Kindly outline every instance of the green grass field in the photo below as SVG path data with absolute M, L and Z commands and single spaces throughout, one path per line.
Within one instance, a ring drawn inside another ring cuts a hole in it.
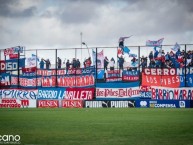
M 92 109 L 86 108 L 84 109 L 0 109 L 0 135 L 8 134 L 19 135 L 21 136 L 20 144 L 31 145 L 102 145 L 175 145 L 193 145 L 193 109 L 145 109 L 123 108 L 112 108 L 110 109 L 100 108 Z

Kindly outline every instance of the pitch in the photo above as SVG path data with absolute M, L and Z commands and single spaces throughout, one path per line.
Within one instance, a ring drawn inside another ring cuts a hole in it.
M 55 109 L 0 109 L 0 135 L 20 135 L 20 144 L 31 145 L 128 145 L 193 145 L 193 109 L 151 109 L 145 108 L 141 109 L 131 108 L 114 108 L 108 109 L 102 108 L 66 109 L 59 108 Z

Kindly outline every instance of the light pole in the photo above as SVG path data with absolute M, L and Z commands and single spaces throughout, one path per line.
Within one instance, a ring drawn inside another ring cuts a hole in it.
M 81 43 L 86 46 L 88 50 L 89 58 L 90 56 L 90 54 L 89 49 L 86 43 L 84 42 Z

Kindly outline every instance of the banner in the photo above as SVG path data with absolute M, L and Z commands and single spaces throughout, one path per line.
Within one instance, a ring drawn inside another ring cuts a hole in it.
M 123 76 L 122 77 L 123 81 L 139 81 L 139 71 L 135 70 L 137 71 L 133 71 L 123 70 Z
M 157 87 L 151 87 L 152 97 L 152 99 L 167 100 L 193 100 L 193 88 L 191 87 L 187 88 L 189 87 L 179 88 L 173 88 Z
M 24 49 L 24 47 L 22 46 L 15 46 L 17 47 L 8 48 L 4 50 L 4 54 L 5 56 L 13 54 L 23 53 Z
M 184 100 L 148 100 L 144 99 L 146 100 L 137 100 L 135 101 L 136 107 L 143 108 L 150 108 L 148 107 L 153 108 L 190 108 L 190 101 Z
M 83 108 L 83 101 L 79 100 L 62 100 L 62 108 Z
M 65 88 L 40 88 L 39 90 L 38 88 L 38 92 L 37 99 L 40 100 L 46 100 L 53 99 L 51 100 L 58 99 L 64 99 L 65 93 Z
M 151 98 L 152 96 L 151 87 L 149 86 L 140 86 L 140 98 Z
M 126 99 L 136 97 L 140 97 L 140 95 L 139 82 L 134 82 L 136 83 L 101 83 L 96 84 L 96 99 Z
M 20 99 L 6 98 L 2 98 L 4 99 L 0 99 L 0 108 L 36 108 L 36 100 L 26 99 L 18 100 Z
M 152 41 L 150 40 L 146 41 L 146 46 L 153 47 L 161 47 L 162 43 L 164 39 L 165 38 L 162 38 L 156 41 Z
M 66 88 L 66 94 L 64 99 L 71 100 L 92 100 L 94 96 L 94 88 Z
M 118 82 L 122 81 L 122 76 L 121 78 L 120 70 L 111 70 L 106 72 L 108 73 L 105 75 L 107 75 L 106 78 L 106 82 L 116 82 L 120 81 Z
M 11 75 L 11 87 L 18 87 L 18 86 L 22 88 L 28 88 L 33 89 L 37 87 L 41 87 L 42 85 L 42 81 L 41 77 L 31 76 L 20 76 L 19 79 L 19 86 L 18 83 L 18 76 L 16 75 Z
M 37 71 L 37 75 L 40 76 L 54 76 L 55 75 L 56 77 L 56 70 L 55 69 L 51 70 L 38 69 Z M 65 70 L 57 70 L 57 75 L 65 75 L 66 74 Z
M 131 100 L 127 101 L 85 101 L 84 104 L 84 108 L 128 108 L 135 107 L 135 102 L 134 100 Z
M 104 58 L 103 49 L 102 51 L 97 53 L 97 68 L 99 69 L 103 69 L 104 67 Z M 96 53 L 93 49 L 92 51 L 93 63 L 95 66 L 96 64 Z
M 14 59 L 10 60 L 5 60 L 7 61 L 1 60 L 0 63 L 0 72 L 2 72 L 14 70 L 18 70 L 18 59 Z M 25 58 L 21 58 L 23 59 L 19 59 L 19 66 L 20 68 L 25 66 Z
M 79 75 L 77 76 L 58 76 L 57 83 L 58 81 L 58 86 L 61 87 L 87 87 L 94 86 L 95 80 L 95 79 L 94 75 Z
M 37 97 L 37 90 L 30 90 L 14 89 L 1 89 L 0 92 L 0 99 L 4 98 L 8 98 L 23 99 L 36 99 Z
M 155 86 L 172 87 L 176 88 L 180 87 L 184 87 L 186 81 L 186 86 L 193 86 L 193 67 L 189 68 L 186 69 L 186 70 L 183 68 L 145 68 L 142 73 L 142 86 Z M 186 75 L 186 79 L 185 77 Z
M 1 73 L 0 76 L 0 86 L 5 87 L 6 86 L 10 86 L 11 85 L 10 80 L 11 76 L 10 78 L 10 73 Z
M 59 101 L 57 100 L 38 100 L 38 108 L 58 108 L 59 106 Z

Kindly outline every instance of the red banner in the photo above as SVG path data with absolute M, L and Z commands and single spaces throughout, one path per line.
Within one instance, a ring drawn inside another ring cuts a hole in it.
M 65 108 L 83 108 L 83 101 L 81 100 L 62 100 L 62 107 Z
M 70 100 L 92 100 L 94 96 L 94 88 L 67 88 L 66 91 L 65 99 Z
M 10 59 L 14 59 L 18 58 L 18 54 L 9 54 Z
M 22 73 L 29 73 L 36 72 L 37 67 L 36 69 L 36 67 L 32 67 L 28 68 L 22 68 Z
M 38 108 L 58 108 L 59 106 L 59 101 L 57 100 L 38 100 Z
M 169 75 L 164 76 L 156 75 L 145 75 L 143 72 L 142 74 L 142 86 L 158 86 L 167 87 L 178 88 L 180 85 L 180 76 L 173 75 L 169 76 Z

